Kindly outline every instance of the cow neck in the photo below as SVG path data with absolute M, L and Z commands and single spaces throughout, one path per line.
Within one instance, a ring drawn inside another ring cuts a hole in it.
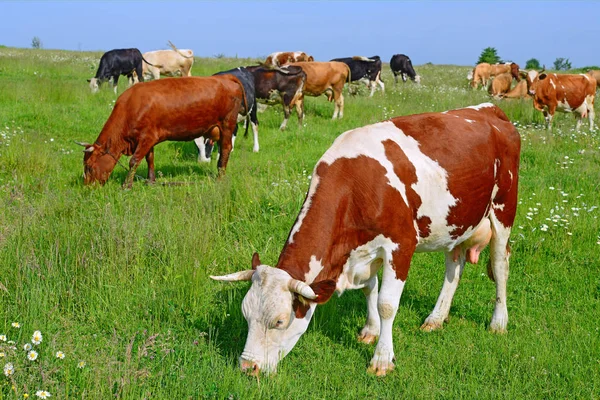
M 355 216 L 351 214 L 352 210 L 349 192 L 343 184 L 326 185 L 322 181 L 312 197 L 307 199 L 300 215 L 296 221 L 288 239 L 281 253 L 276 267 L 286 271 L 294 278 L 309 283 L 330 279 L 337 281 L 352 250 L 372 239 L 374 235 L 371 231 L 350 221 L 356 221 Z M 307 204 L 310 204 L 304 218 L 301 217 Z M 299 229 L 295 229 L 300 222 Z
M 129 144 L 124 140 L 123 121 L 116 119 L 111 115 L 111 116 L 103 128 L 95 143 L 98 146 L 107 154 L 111 154 L 114 158 L 118 159 L 121 154 L 130 155 L 132 154 Z

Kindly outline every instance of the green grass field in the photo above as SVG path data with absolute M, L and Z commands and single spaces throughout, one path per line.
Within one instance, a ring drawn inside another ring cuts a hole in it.
M 498 102 L 522 135 L 519 207 L 512 237 L 511 271 L 508 286 L 509 325 L 506 336 L 487 332 L 495 297 L 494 284 L 486 277 L 487 249 L 478 265 L 467 266 L 452 306 L 449 323 L 440 332 L 424 333 L 418 329 L 435 304 L 443 279 L 443 254 L 416 254 L 394 325 L 396 371 L 381 379 L 365 373 L 374 348 L 355 341 L 367 313 L 362 291 L 347 292 L 319 307 L 307 332 L 279 366 L 278 374 L 257 380 L 240 373 L 237 360 L 245 343 L 247 326 L 239 308 L 249 284 L 222 284 L 207 277 L 250 267 L 252 252 L 259 251 L 263 262 L 274 265 L 302 203 L 315 162 L 341 132 L 394 116 L 451 109 L 490 101 L 486 92 L 467 88 L 467 67 L 444 65 L 415 66 L 423 84 L 394 84 L 388 65 L 384 66 L 385 93 L 377 92 L 374 97 L 346 95 L 345 118 L 332 122 L 333 105 L 324 98 L 307 98 L 305 126 L 300 129 L 294 112 L 284 133 L 277 130 L 284 114 L 279 106 L 259 115 L 261 152 L 252 153 L 252 137 L 238 139 L 224 179 L 216 180 L 216 161 L 200 166 L 195 144 L 169 142 L 156 146 L 157 185 L 149 186 L 138 180 L 131 191 L 120 189 L 127 171 L 117 166 L 106 187 L 83 187 L 83 153 L 73 140 L 94 142 L 117 99 L 109 88 L 92 96 L 85 80 L 93 76 L 101 53 L 88 53 L 0 48 L 0 336 L 0 366 L 13 365 L 14 373 L 0 375 L 0 399 L 21 399 L 46 389 L 54 398 L 123 399 L 362 399 L 436 398 L 495 399 L 599 399 L 600 393 L 600 133 L 576 130 L 571 115 L 557 115 L 552 134 L 543 128 L 543 118 L 528 101 Z M 249 59 L 196 59 L 193 75 L 206 75 L 255 61 Z M 29 360 L 23 347 L 37 329 L 44 335 L 35 360 Z M 186 182 L 180 186 L 161 185 L 170 182 Z M 146 175 L 145 161 L 137 172 Z M 56 357 L 57 350 L 65 353 L 64 360 Z

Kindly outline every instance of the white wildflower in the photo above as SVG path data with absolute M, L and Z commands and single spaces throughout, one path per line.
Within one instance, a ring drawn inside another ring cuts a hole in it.
M 26 351 L 30 351 L 32 349 L 32 345 L 30 343 L 26 343 L 23 347 L 24 350 Z
M 56 354 L 56 358 L 63 359 L 65 358 L 65 356 L 64 352 L 60 351 L 57 351 Z
M 33 344 L 38 345 L 41 343 L 43 338 L 41 332 L 39 331 L 35 331 L 32 336 L 32 338 L 31 340 Z
M 6 377 L 10 376 L 14 374 L 14 367 L 12 363 L 6 363 L 3 370 Z
M 37 359 L 38 355 L 38 353 L 36 351 L 32 350 L 27 353 L 27 358 L 31 361 L 35 361 Z

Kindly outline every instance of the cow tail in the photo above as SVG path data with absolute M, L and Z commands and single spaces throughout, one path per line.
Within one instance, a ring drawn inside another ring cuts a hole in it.
M 351 81 L 351 70 L 349 65 L 344 63 L 346 66 L 348 73 L 347 83 L 350 83 Z
M 250 124 L 250 109 L 249 109 L 245 90 L 243 84 L 236 77 L 236 80 L 238 83 L 242 91 L 242 99 L 247 113 L 246 118 L 246 124 L 245 130 L 244 137 L 247 137 L 248 133 L 248 129 Z
M 171 41 L 168 41 L 169 46 L 176 52 L 180 55 L 185 58 L 193 58 L 193 55 L 191 56 L 186 55 L 181 52 Z
M 142 60 L 149 65 L 154 67 L 161 68 L 164 66 L 162 65 L 155 65 L 147 61 L 143 56 L 142 54 Z

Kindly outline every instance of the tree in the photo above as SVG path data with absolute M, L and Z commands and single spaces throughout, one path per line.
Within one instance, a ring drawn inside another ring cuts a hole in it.
M 572 66 L 568 58 L 567 59 L 563 58 L 557 58 L 554 62 L 554 69 L 558 71 L 563 70 L 568 70 L 572 68 Z
M 482 52 L 477 62 L 477 64 L 484 62 L 492 64 L 500 63 L 502 62 L 500 58 L 497 53 L 496 49 L 492 47 L 486 47 Z
M 538 70 L 541 69 L 540 62 L 536 58 L 532 58 L 526 61 L 525 69 L 534 69 Z
M 41 40 L 38 36 L 34 36 L 31 43 L 31 47 L 35 49 L 39 49 L 42 48 L 42 44 Z

